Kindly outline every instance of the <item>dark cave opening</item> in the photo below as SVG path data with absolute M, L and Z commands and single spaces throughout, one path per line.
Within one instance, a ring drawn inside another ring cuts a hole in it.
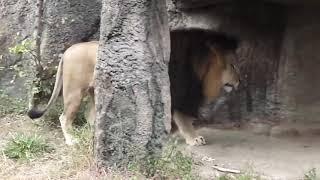
M 204 34 L 209 33 L 217 35 L 232 36 L 238 40 L 237 52 L 242 81 L 240 90 L 227 98 L 218 108 L 211 107 L 211 116 L 205 123 L 236 122 L 242 124 L 247 124 L 251 122 L 265 122 L 279 124 L 286 123 L 311 124 L 319 122 L 319 90 L 320 84 L 314 81 L 319 75 L 319 58 L 318 54 L 320 38 L 320 24 L 317 19 L 319 15 L 319 4 L 295 4 L 263 1 L 258 3 L 250 1 L 240 2 L 232 1 L 194 8 L 186 3 L 180 10 L 180 16 L 176 11 L 171 11 L 171 30 L 172 52 L 170 65 L 180 59 L 187 59 L 192 54 L 206 54 L 201 51 L 202 42 L 209 38 Z M 189 79 L 183 75 L 184 80 Z M 179 1 L 181 6 L 184 3 Z
M 195 60 L 199 63 L 205 63 L 209 51 L 208 43 L 211 44 L 217 45 L 224 50 L 230 50 L 235 52 L 239 42 L 235 37 L 226 35 L 226 34 L 210 31 L 198 29 L 193 29 L 191 30 L 179 30 L 171 32 L 171 54 L 169 66 L 169 72 L 171 88 L 172 103 L 172 107 L 180 111 L 207 122 L 210 123 L 209 116 L 211 116 L 213 111 L 215 111 L 221 103 L 215 100 L 209 104 L 205 104 L 202 102 L 203 98 L 201 80 L 196 76 L 193 68 L 192 67 L 192 61 Z M 221 96 L 225 101 L 229 101 L 231 95 L 227 95 L 221 89 Z M 240 62 L 231 62 L 236 65 Z

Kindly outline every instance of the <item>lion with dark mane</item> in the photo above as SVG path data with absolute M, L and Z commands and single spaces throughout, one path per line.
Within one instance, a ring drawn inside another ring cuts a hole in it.
M 235 38 L 218 33 L 209 32 L 195 29 L 186 31 L 181 30 L 172 32 L 171 35 L 171 55 L 169 67 L 169 71 L 171 88 L 172 110 L 173 118 L 174 120 L 172 124 L 174 131 L 176 126 L 188 145 L 202 145 L 206 144 L 205 139 L 197 134 L 192 124 L 199 116 L 199 108 L 204 104 L 210 103 L 215 100 L 223 89 L 228 92 L 238 88 L 240 81 L 240 74 L 239 70 L 235 65 L 237 61 L 235 50 L 236 50 L 238 41 Z
M 229 57 L 234 57 L 233 51 L 228 51 L 214 44 L 208 43 L 203 46 L 193 48 L 207 52 L 199 56 L 193 56 L 184 61 L 179 66 L 184 68 L 183 73 L 176 73 L 170 61 L 169 71 L 171 84 L 173 115 L 173 121 L 177 126 L 180 132 L 185 139 L 187 144 L 192 145 L 201 145 L 205 144 L 205 139 L 201 136 L 197 135 L 191 123 L 195 118 L 200 104 L 205 102 L 214 100 L 218 95 L 221 89 L 224 88 L 229 91 L 233 88 L 237 88 L 239 84 L 239 73 L 232 63 L 230 62 Z M 98 45 L 97 41 L 79 43 L 72 46 L 66 50 L 60 62 L 58 67 L 54 89 L 51 97 L 46 107 L 42 110 L 38 110 L 33 106 L 28 112 L 28 116 L 33 119 L 41 117 L 57 99 L 61 90 L 63 91 L 63 97 L 64 109 L 59 119 L 60 121 L 66 144 L 73 145 L 76 141 L 70 132 L 75 115 L 78 110 L 83 97 L 87 95 L 91 97 L 90 111 L 88 120 L 92 124 L 95 117 L 94 94 L 94 69 L 97 57 Z M 183 82 L 177 82 L 175 75 L 182 75 L 187 83 Z M 178 90 L 185 87 L 185 91 Z M 177 87 L 182 84 L 182 87 Z M 181 92 L 185 93 L 179 94 Z

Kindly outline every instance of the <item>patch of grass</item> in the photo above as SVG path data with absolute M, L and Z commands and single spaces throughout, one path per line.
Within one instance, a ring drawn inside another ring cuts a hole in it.
M 20 160 L 29 160 L 38 156 L 46 152 L 49 152 L 53 150 L 46 142 L 41 136 L 35 135 L 16 134 L 14 137 L 12 137 L 6 145 L 3 151 L 4 153 L 8 158 Z
M 77 150 L 79 151 L 79 150 L 83 152 L 85 154 L 92 154 L 93 150 L 93 134 L 92 129 L 89 124 L 90 123 L 87 123 L 82 126 L 77 127 L 79 128 L 74 128 L 72 132 L 72 133 L 74 136 L 78 141 L 78 146 Z
M 230 178 L 232 178 L 227 175 L 224 175 L 220 176 L 216 179 L 219 180 L 230 180 Z
M 188 156 L 183 154 L 182 152 L 177 149 L 176 143 L 169 143 L 163 151 L 162 155 L 158 157 L 148 157 L 143 160 L 143 162 L 137 162 L 129 164 L 128 169 L 133 172 L 141 173 L 147 177 L 159 177 L 160 179 L 164 179 L 169 178 L 189 180 L 196 179 L 196 177 L 191 173 L 192 169 L 194 163 L 192 158 Z
M 216 178 L 219 180 L 261 180 L 261 177 L 260 176 L 250 172 L 245 172 L 245 173 L 237 175 L 229 174 L 225 174 Z
M 247 173 L 240 175 L 236 177 L 236 180 L 260 180 L 261 179 L 260 176 L 248 173 Z
M 320 177 L 317 176 L 316 170 L 317 169 L 313 168 L 310 170 L 306 173 L 305 172 L 304 179 L 305 180 L 319 180 L 320 178 Z
M 82 126 L 78 126 L 78 127 L 73 129 L 71 133 L 72 133 L 75 138 L 77 139 L 78 143 L 73 146 L 71 150 L 71 162 L 73 167 L 79 171 L 84 170 L 90 167 L 93 163 L 93 134 L 92 129 L 88 123 L 87 123 Z

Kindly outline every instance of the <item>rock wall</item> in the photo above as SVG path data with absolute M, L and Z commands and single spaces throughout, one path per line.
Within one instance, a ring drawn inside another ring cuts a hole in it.
M 320 82 L 318 79 L 320 76 L 320 58 L 319 54 L 320 50 L 320 24 L 319 19 L 320 13 L 319 11 L 320 5 L 304 6 L 291 6 L 288 8 L 287 23 L 285 34 L 282 46 L 278 85 L 279 95 L 279 102 L 281 102 L 281 114 L 285 120 L 293 122 L 297 121 L 300 122 L 320 122 L 319 118 L 320 112 L 319 106 L 320 104 Z
M 7 69 L 11 66 L 24 59 L 22 59 L 10 54 L 8 50 L 9 47 L 15 46 L 18 42 L 31 36 L 33 32 L 35 15 L 35 1 L 23 0 L 14 0 L 10 1 L 4 0 L 0 0 L 0 58 L 0 90 L 3 90 L 10 95 L 21 98 L 26 97 L 26 90 L 24 86 L 25 79 L 21 78 L 17 78 L 15 81 L 11 81 L 14 79 L 15 73 L 12 69 Z
M 60 1 L 46 1 L 44 15 L 45 22 L 43 34 L 42 33 L 41 52 L 43 61 L 48 62 L 55 62 L 55 65 L 59 60 L 59 54 L 63 53 L 65 49 L 69 47 L 73 44 L 78 42 L 87 41 L 91 39 L 97 40 L 99 35 L 97 33 L 100 27 L 101 1 L 99 0 L 64 0 Z
M 78 42 L 92 40 L 92 39 L 97 40 L 99 36 L 101 4 L 100 0 L 65 0 L 61 1 L 45 1 L 44 8 L 44 29 L 43 29 L 41 46 L 42 62 L 46 66 L 55 67 L 60 59 L 59 56 L 67 48 L 71 45 Z M 1 90 L 5 90 L 10 95 L 22 97 L 26 97 L 27 91 L 25 84 L 26 78 L 16 78 L 14 82 L 12 80 L 15 76 L 15 72 L 11 70 L 5 70 L 10 66 L 15 64 L 20 61 L 25 61 L 26 59 L 17 57 L 9 54 L 8 49 L 9 47 L 14 46 L 22 40 L 27 38 L 31 38 L 34 31 L 35 24 L 36 5 L 36 1 L 24 0 L 14 0 L 12 1 L 0 0 L 0 21 L 1 25 L 0 30 L 0 67 L 4 67 L 5 71 L 0 68 L 0 86 Z M 47 81 L 54 82 L 52 73 Z

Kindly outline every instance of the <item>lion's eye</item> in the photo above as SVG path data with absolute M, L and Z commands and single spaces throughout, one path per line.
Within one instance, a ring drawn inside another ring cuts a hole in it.
M 233 69 L 237 72 L 239 73 L 239 69 L 233 64 L 230 64 Z

